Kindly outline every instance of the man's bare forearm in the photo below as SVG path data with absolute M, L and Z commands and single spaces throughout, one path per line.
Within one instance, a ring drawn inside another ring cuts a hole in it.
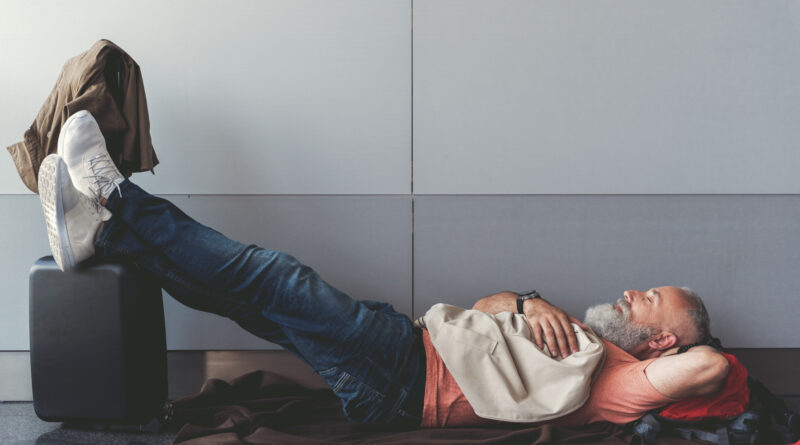
M 517 294 L 509 291 L 503 291 L 480 299 L 473 305 L 473 309 L 494 314 L 505 312 L 517 312 L 516 302 Z

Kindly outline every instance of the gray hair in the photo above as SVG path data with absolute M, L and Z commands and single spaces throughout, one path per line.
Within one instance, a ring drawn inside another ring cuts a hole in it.
M 688 287 L 681 287 L 681 289 L 685 295 L 693 304 L 694 308 L 689 310 L 688 313 L 691 323 L 695 329 L 695 340 L 689 343 L 706 343 L 712 338 L 710 330 L 710 320 L 708 312 L 702 300 L 695 291 Z

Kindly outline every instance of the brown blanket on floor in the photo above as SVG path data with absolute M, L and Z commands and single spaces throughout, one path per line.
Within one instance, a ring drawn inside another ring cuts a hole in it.
M 612 444 L 640 444 L 641 440 L 623 428 L 609 423 L 598 423 L 577 429 L 554 427 L 548 425 L 532 427 L 518 424 L 504 424 L 488 427 L 431 429 L 407 429 L 353 424 L 345 418 L 338 398 L 329 389 L 309 389 L 278 375 L 265 371 L 253 371 L 228 382 L 217 379 L 208 379 L 199 393 L 174 400 L 175 422 L 182 426 L 173 443 L 186 445 L 235 444 L 432 444 L 550 444 L 573 443 Z M 674 438 L 664 438 L 659 444 L 687 445 L 696 443 Z

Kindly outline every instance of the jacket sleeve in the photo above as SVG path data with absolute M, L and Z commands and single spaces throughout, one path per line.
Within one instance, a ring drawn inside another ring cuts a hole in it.
M 18 173 L 26 187 L 35 193 L 38 193 L 37 177 L 34 171 L 34 163 L 32 162 L 31 155 L 24 141 L 19 142 L 7 147 Z

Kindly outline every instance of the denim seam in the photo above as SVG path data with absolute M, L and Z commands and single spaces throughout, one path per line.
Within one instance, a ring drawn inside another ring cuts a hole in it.
M 378 390 L 371 385 L 367 384 L 357 377 L 342 369 L 337 367 L 336 367 L 330 369 L 338 369 L 342 374 L 335 384 L 332 388 L 333 392 L 338 392 L 347 383 L 351 381 L 360 386 L 369 390 L 370 394 L 370 399 L 374 399 L 376 396 L 382 400 L 387 397 L 384 393 Z
M 332 388 L 333 393 L 338 393 L 344 385 L 346 383 L 349 381 L 351 376 L 346 372 L 342 371 L 342 373 L 336 383 Z

